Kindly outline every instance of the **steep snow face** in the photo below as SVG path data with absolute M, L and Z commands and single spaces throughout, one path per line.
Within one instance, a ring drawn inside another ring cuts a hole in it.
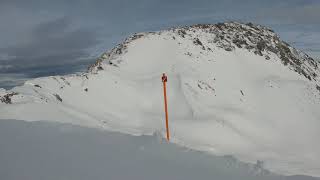
M 0 119 L 17 119 L 34 121 L 39 120 L 58 121 L 93 127 L 102 128 L 138 135 L 143 134 L 151 134 L 157 131 L 165 133 L 161 76 L 164 71 L 168 74 L 168 99 L 170 128 L 173 142 L 219 155 L 233 155 L 242 160 L 250 162 L 262 160 L 267 168 L 284 174 L 306 174 L 320 176 L 320 146 L 316 139 L 320 136 L 320 84 L 318 63 L 311 58 L 281 41 L 275 33 L 265 27 L 249 24 L 225 23 L 214 25 L 198 25 L 157 32 L 135 34 L 110 51 L 104 54 L 89 68 L 88 72 L 80 75 L 57 76 L 35 79 L 27 82 L 22 86 L 13 88 L 10 92 L 0 90 Z

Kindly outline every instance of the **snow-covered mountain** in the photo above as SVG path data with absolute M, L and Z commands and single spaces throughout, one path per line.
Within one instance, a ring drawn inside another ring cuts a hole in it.
M 151 134 L 157 131 L 165 134 L 161 75 L 164 72 L 168 74 L 169 122 L 173 142 L 196 149 L 207 151 L 219 155 L 233 155 L 243 161 L 250 162 L 263 161 L 267 169 L 286 174 L 304 174 L 320 176 L 320 146 L 317 140 L 320 135 L 320 77 L 319 63 L 304 53 L 292 47 L 283 41 L 271 30 L 263 26 L 231 22 L 212 25 L 206 24 L 175 28 L 163 31 L 135 34 L 111 50 L 105 53 L 91 66 L 87 73 L 39 78 L 28 81 L 22 86 L 16 87 L 8 91 L 0 89 L 0 119 L 12 119 L 34 121 L 55 121 L 124 132 L 137 135 L 144 134 Z

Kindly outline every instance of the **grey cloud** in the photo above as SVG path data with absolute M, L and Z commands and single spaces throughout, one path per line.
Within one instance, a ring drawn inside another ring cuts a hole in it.
M 60 18 L 49 22 L 40 23 L 38 26 L 36 26 L 30 34 L 30 40 L 24 43 L 0 49 L 0 53 L 8 54 L 7 55 L 10 59 L 5 59 L 0 61 L 0 65 L 11 65 L 11 67 L 7 68 L 5 72 L 9 73 L 21 73 L 21 72 L 32 68 L 46 66 L 44 67 L 53 66 L 68 65 L 88 60 L 90 56 L 89 49 L 99 44 L 98 36 L 96 32 L 88 29 L 73 29 L 70 27 L 71 21 L 66 18 Z
M 0 74 L 0 78 L 1 76 L 0 80 L 1 88 L 8 88 L 23 84 L 28 78 L 25 74 L 9 73 L 11 74 L 1 73 Z
M 33 36 L 38 37 L 56 36 L 62 33 L 66 32 L 71 22 L 71 20 L 66 17 L 62 17 L 51 21 L 46 22 L 42 22 L 35 27 L 32 33 Z
M 309 24 L 313 25 L 316 24 L 320 24 L 320 4 L 318 1 L 317 3 L 307 4 L 299 6 L 292 6 L 274 7 L 261 9 L 260 13 L 258 13 L 257 18 L 260 20 L 265 20 L 280 24 Z

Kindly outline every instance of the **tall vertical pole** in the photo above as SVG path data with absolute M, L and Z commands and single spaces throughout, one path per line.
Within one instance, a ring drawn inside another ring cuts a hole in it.
M 163 84 L 164 98 L 165 111 L 166 125 L 166 129 L 167 141 L 171 140 L 170 139 L 169 127 L 168 116 L 167 101 L 166 89 L 167 75 L 166 77 L 165 73 L 163 73 L 162 80 Z

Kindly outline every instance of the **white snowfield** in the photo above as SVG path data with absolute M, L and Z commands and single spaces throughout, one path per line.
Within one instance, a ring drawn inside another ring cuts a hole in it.
M 158 131 L 165 135 L 164 107 L 161 76 L 164 71 L 168 76 L 167 86 L 169 117 L 169 123 L 172 142 L 195 149 L 206 151 L 218 155 L 233 155 L 242 161 L 251 162 L 262 160 L 266 168 L 282 174 L 302 174 L 320 176 L 320 146 L 318 139 L 320 135 L 320 88 L 319 69 L 311 67 L 307 61 L 303 61 L 302 66 L 314 74 L 311 80 L 293 70 L 291 65 L 284 65 L 278 54 L 265 50 L 259 55 L 248 49 L 235 46 L 230 51 L 221 46 L 222 41 L 215 42 L 216 34 L 195 27 L 186 29 L 184 35 L 178 28 L 154 33 L 137 34 L 101 57 L 88 73 L 77 75 L 59 76 L 39 78 L 28 81 L 22 86 L 16 87 L 9 91 L 1 90 L 0 96 L 13 92 L 19 93 L 11 96 L 11 103 L 0 103 L 0 119 L 14 119 L 32 121 L 56 121 L 123 132 L 136 135 L 151 134 Z M 229 23 L 228 26 L 240 26 L 255 32 L 249 25 Z M 275 34 L 266 30 L 259 26 L 262 34 L 267 32 L 266 36 L 275 36 Z M 290 47 L 297 54 L 301 53 Z

